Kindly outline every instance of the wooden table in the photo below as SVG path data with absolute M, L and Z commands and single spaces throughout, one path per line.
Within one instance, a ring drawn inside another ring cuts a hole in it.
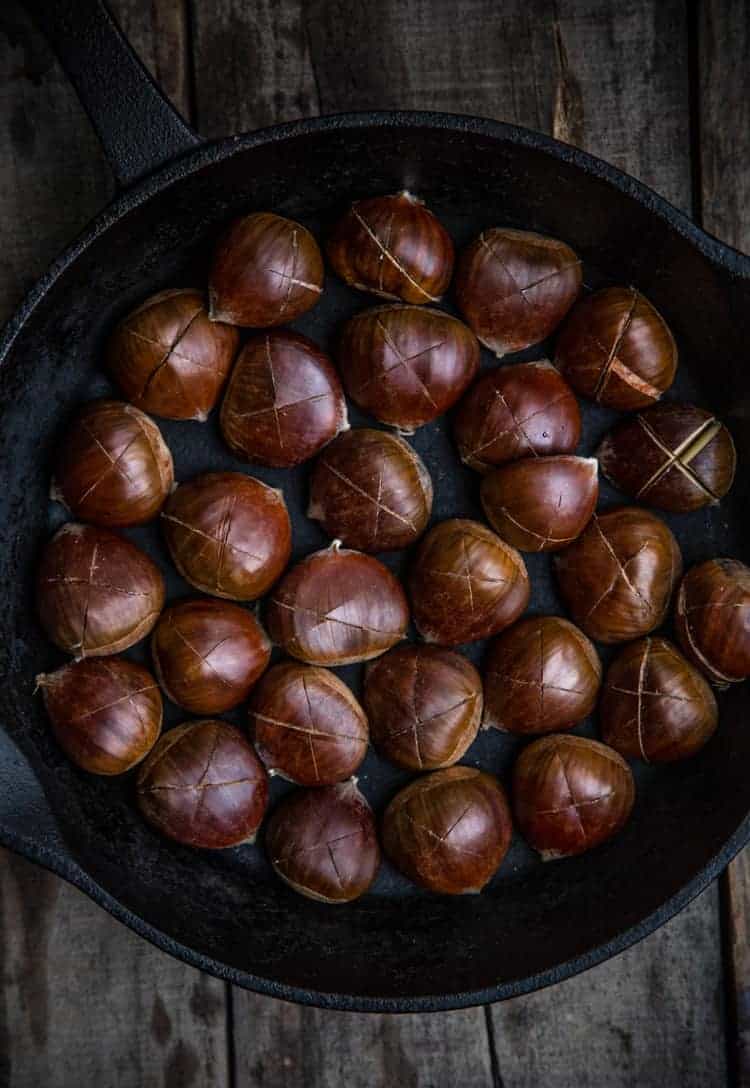
M 215 1086 L 398 1088 L 575 1088 L 615 1086 L 702 1088 L 730 1083 L 750 1085 L 750 962 L 745 933 L 750 903 L 750 856 L 739 857 L 727 875 L 660 931 L 616 959 L 555 988 L 489 1008 L 431 1015 L 369 1016 L 303 1009 L 237 990 L 180 964 L 144 943 L 63 882 L 6 853 L 0 856 L 0 1088 L 135 1088 Z M 642 179 L 723 239 L 750 250 L 750 6 L 746 0 L 453 0 L 114 0 L 112 6 L 135 47 L 180 109 L 205 136 L 215 137 L 305 115 L 363 108 L 426 108 L 489 116 L 539 129 L 586 148 Z M 0 110 L 4 145 L 0 165 L 0 316 L 5 316 L 58 251 L 113 194 L 112 180 L 79 104 L 48 49 L 13 0 L 4 0 L 0 20 Z

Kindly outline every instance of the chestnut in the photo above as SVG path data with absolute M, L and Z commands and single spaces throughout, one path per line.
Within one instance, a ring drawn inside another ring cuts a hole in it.
M 425 641 L 452 646 L 485 638 L 497 633 L 514 621 L 524 610 L 529 600 L 530 586 L 524 561 L 516 550 L 478 522 L 462 519 L 449 519 L 434 526 L 421 541 L 411 568 L 408 582 L 415 624 Z
M 193 714 L 211 714 L 224 712 L 243 702 L 269 662 L 271 649 L 267 636 L 253 615 L 239 606 L 215 599 L 189 599 L 172 605 L 163 611 L 152 637 L 152 653 L 156 675 L 164 692 L 175 703 Z
M 293 467 L 312 457 L 338 433 L 348 428 L 346 403 L 338 376 L 330 360 L 312 341 L 296 333 L 285 331 L 254 336 L 248 341 L 239 355 L 231 376 L 220 412 L 220 424 L 223 437 L 237 457 L 272 467 Z
M 557 342 L 555 363 L 576 391 L 581 395 L 614 409 L 630 411 L 655 403 L 674 381 L 677 365 L 677 350 L 672 334 L 661 316 L 649 301 L 634 288 L 612 287 L 598 291 L 583 299 L 575 306 L 564 325 Z
M 309 786 L 330 785 L 350 777 L 364 759 L 368 744 L 368 724 L 366 716 L 352 692 L 334 673 L 322 668 L 285 661 L 273 667 L 263 676 L 252 694 L 250 706 L 250 721 L 256 749 L 271 774 L 277 774 L 300 785 Z
M 156 516 L 170 491 L 174 479 L 172 456 L 157 426 L 143 412 L 129 404 L 112 400 L 97 400 L 85 405 L 73 421 L 57 451 L 55 476 L 52 487 L 52 498 L 63 502 L 75 517 L 105 527 L 142 525 Z
M 396 867 L 416 883 L 432 891 L 447 894 L 478 893 L 496 872 L 507 852 L 512 836 L 511 815 L 504 791 L 496 778 L 473 767 L 454 766 L 419 777 L 399 792 L 388 805 L 383 820 L 383 845 L 386 854 Z
M 379 561 L 358 551 L 341 548 L 337 540 L 330 547 L 307 556 L 286 574 L 274 591 L 267 608 L 267 624 L 272 640 L 291 656 L 309 664 L 324 665 L 341 665 L 368 660 L 381 654 L 403 638 L 409 621 L 408 603 L 398 579 Z
M 128 401 L 144 411 L 167 419 L 204 421 L 216 403 L 239 345 L 239 331 L 231 325 L 210 321 L 203 292 L 192 289 L 170 289 L 149 297 L 119 323 L 108 340 L 105 351 L 106 367 Z
M 268 781 L 266 773 L 252 747 L 237 728 L 219 720 L 203 720 L 184 724 L 172 729 L 163 736 L 141 767 L 136 784 L 138 806 L 145 819 L 164 835 L 188 846 L 212 849 L 226 848 L 253 841 L 266 809 L 268 797 Z
M 514 766 L 512 784 L 514 812 L 519 829 L 526 840 L 546 860 L 580 854 L 603 843 L 619 832 L 628 820 L 635 798 L 635 785 L 629 766 L 619 753 L 600 742 L 569 734 L 544 736 L 523 749 Z
M 312 234 L 298 222 L 269 212 L 257 212 L 234 220 L 216 248 L 209 275 L 210 319 L 214 321 L 255 328 L 270 327 L 290 322 L 313 307 L 319 300 L 323 288 L 324 270 L 321 252 Z
M 403 548 L 413 543 L 423 532 L 431 513 L 433 494 L 431 478 L 421 458 L 402 438 L 384 431 L 362 428 L 348 431 L 338 436 L 318 456 L 311 478 L 308 517 L 319 520 L 327 533 L 349 547 L 368 552 L 377 552 Z
M 299 789 L 286 796 L 270 816 L 266 833 L 266 847 L 273 869 L 295 891 L 311 899 L 329 903 L 350 902 L 366 892 L 376 877 L 381 857 L 372 810 L 357 786 L 355 778 L 339 784 L 312 789 Z
M 456 299 L 460 310 L 481 342 L 498 356 L 526 348 L 543 340 L 551 334 L 572 306 L 580 290 L 582 279 L 581 262 L 571 248 L 559 240 L 532 232 L 506 228 L 493 228 L 484 231 L 462 253 L 458 263 L 455 284 Z
M 621 423 L 602 442 L 597 452 L 603 473 L 620 490 L 633 499 L 674 512 L 686 512 L 719 502 L 732 486 L 736 464 L 734 441 L 726 427 L 709 412 L 688 404 L 660 403 Z
M 405 433 L 410 433 L 446 412 L 458 399 L 474 377 L 478 369 L 480 352 L 478 343 L 472 332 L 459 320 L 444 312 L 415 306 L 391 305 L 363 311 L 347 321 L 340 340 L 338 356 L 342 377 L 347 393 L 362 410 Z
M 692 756 L 707 742 L 717 728 L 718 712 L 716 700 L 707 681 L 678 651 L 671 643 L 662 638 L 643 638 L 625 647 L 612 662 L 607 671 L 599 711 L 602 735 L 605 742 L 624 756 L 651 762 L 669 762 Z
M 37 675 L 36 687 L 42 691 L 45 708 L 56 739 L 68 757 L 82 769 L 99 775 L 117 775 L 129 770 L 145 757 L 158 739 L 162 722 L 162 700 L 157 684 L 149 672 L 139 665 L 119 657 L 72 662 L 51 673 Z
M 717 558 L 699 564 L 688 571 L 681 583 L 677 597 L 675 619 L 678 641 L 689 660 L 705 673 L 712 682 L 721 687 L 750 677 L 750 568 L 735 559 Z
M 264 594 L 283 572 L 291 553 L 291 524 L 282 492 L 254 478 L 238 472 L 205 473 L 178 486 L 170 496 L 161 515 L 161 524 L 170 553 L 177 570 L 191 585 L 205 593 L 234 600 L 251 601 Z
M 663 521 L 648 511 L 635 507 L 620 507 L 594 516 L 582 535 L 556 557 L 556 572 L 561 595 L 574 620 L 591 638 L 604 643 L 622 642 L 648 634 L 662 623 L 668 610 L 672 593 L 681 573 L 682 561 L 679 547 L 671 531 Z
M 381 755 L 398 766 L 418 771 L 442 768 L 457 762 L 465 753 L 477 735 L 482 713 L 482 685 L 478 672 L 470 662 L 455 652 L 434 646 L 411 644 L 396 647 L 366 668 L 363 699 L 369 720 L 373 742 Z
M 448 287 L 453 270 L 454 250 L 452 240 L 443 226 L 422 201 L 407 191 L 396 194 L 355 201 L 334 228 L 327 243 L 327 255 L 334 270 L 349 286 L 383 297 L 419 304 L 437 301 Z
M 594 513 L 598 496 L 598 464 L 596 459 L 565 455 L 553 455 L 516 461 L 500 466 L 482 479 L 480 494 L 484 511 L 493 529 L 507 542 L 524 551 L 557 551 L 569 544 L 579 536 Z
M 40 620 L 48 636 L 61 649 L 77 658 L 107 656 L 121 652 L 144 638 L 153 628 L 163 607 L 165 595 L 164 581 L 158 568 L 147 555 L 129 541 L 107 530 L 77 523 L 66 523 L 48 542 L 43 553 L 37 576 L 37 603 Z
M 541 734 L 570 729 L 589 715 L 595 706 L 602 675 L 601 663 L 593 645 L 583 633 L 571 623 L 557 616 L 536 616 L 519 621 L 493 641 L 487 653 L 484 676 L 484 726 L 516 734 Z

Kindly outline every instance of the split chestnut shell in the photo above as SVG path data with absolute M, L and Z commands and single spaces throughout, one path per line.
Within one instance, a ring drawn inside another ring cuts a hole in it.
M 675 622 L 678 640 L 684 653 L 716 685 L 722 687 L 750 676 L 750 569 L 740 561 L 728 558 L 717 558 L 696 565 L 686 573 L 678 592 L 675 613 Z

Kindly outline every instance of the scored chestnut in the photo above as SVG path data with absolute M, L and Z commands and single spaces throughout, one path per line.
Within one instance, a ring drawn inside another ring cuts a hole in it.
M 688 571 L 681 583 L 677 597 L 675 619 L 678 640 L 684 653 L 717 686 L 722 687 L 750 676 L 750 568 L 739 561 L 727 558 L 717 558 L 699 564 Z

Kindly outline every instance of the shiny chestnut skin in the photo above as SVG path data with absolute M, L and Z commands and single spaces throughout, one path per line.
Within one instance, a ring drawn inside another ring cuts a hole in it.
M 249 711 L 250 725 L 257 752 L 270 772 L 303 786 L 325 786 L 347 779 L 356 771 L 366 754 L 368 743 L 368 722 L 364 712 L 350 689 L 333 673 L 323 668 L 284 661 L 267 671 L 252 693 Z
M 279 331 L 253 336 L 244 346 L 233 369 L 220 412 L 220 425 L 224 439 L 237 457 L 271 467 L 293 467 L 312 457 L 338 433 L 348 428 L 346 403 L 338 376 L 328 357 L 309 339 L 289 331 Z
M 405 440 L 388 432 L 358 427 L 340 434 L 318 456 L 311 475 L 308 517 L 319 520 L 327 533 L 347 546 L 367 552 L 378 552 L 403 548 L 413 543 L 424 531 L 432 509 L 433 489 L 431 478 L 421 458 Z
M 631 411 L 654 404 L 673 383 L 677 366 L 677 350 L 672 334 L 661 316 L 649 301 L 634 288 L 612 287 L 598 291 L 583 299 L 574 307 L 560 333 L 556 348 L 555 363 L 577 393 L 614 409 Z
M 570 622 L 557 616 L 537 616 L 519 621 L 493 641 L 486 656 L 484 668 L 484 695 L 485 701 L 483 725 L 516 734 L 542 734 L 570 729 L 589 715 L 594 709 L 602 678 L 602 666 L 595 648 L 586 636 Z
M 341 548 L 336 540 L 329 548 L 311 554 L 293 567 L 276 587 L 270 599 L 266 616 L 271 639 L 291 656 L 308 664 L 337 666 L 367 660 L 380 655 L 404 637 L 409 618 L 408 605 L 402 587 L 394 575 L 379 561 L 358 551 Z
M 253 841 L 266 809 L 268 797 L 268 777 L 252 747 L 237 728 L 222 721 L 209 719 L 187 723 L 172 729 L 164 735 L 143 764 L 137 778 L 137 804 L 144 818 L 162 834 L 188 846 L 212 849 L 222 849 Z
M 234 220 L 215 250 L 209 277 L 210 319 L 214 321 L 255 328 L 271 327 L 290 322 L 314 306 L 322 294 L 324 274 L 322 256 L 316 241 L 307 229 L 297 222 L 269 212 L 257 212 Z
M 449 519 L 434 526 L 421 541 L 411 565 L 408 581 L 414 621 L 424 641 L 453 646 L 485 638 L 497 633 L 518 618 L 528 604 L 530 587 L 525 565 L 519 553 L 480 523 L 464 519 Z
M 608 840 L 620 831 L 630 817 L 635 797 L 635 785 L 629 766 L 619 753 L 600 742 L 569 734 L 544 736 L 523 749 L 514 766 L 512 785 L 513 807 L 518 828 L 528 843 L 546 860 L 580 854 Z
M 267 636 L 258 622 L 249 611 L 229 602 L 212 599 L 197 598 L 178 602 L 165 609 L 152 635 L 152 655 L 157 678 L 165 694 L 175 703 L 192 714 L 215 714 L 231 709 L 245 700 L 269 662 L 271 649 Z
M 381 857 L 372 810 L 353 779 L 339 784 L 311 789 L 298 789 L 287 795 L 272 813 L 266 831 L 266 849 L 274 870 L 290 887 L 303 896 L 330 904 L 350 902 L 366 892 L 376 877 Z
M 37 675 L 36 688 L 41 689 L 45 707 L 56 739 L 69 758 L 81 768 L 91 773 L 110 776 L 123 773 L 137 764 L 146 756 L 158 739 L 162 722 L 162 701 L 158 686 L 150 673 L 139 665 L 119 657 L 72 662 L 51 673 Z
M 602 472 L 617 488 L 635 500 L 673 512 L 686 512 L 719 502 L 731 487 L 735 475 L 736 453 L 732 438 L 726 427 L 709 412 L 689 404 L 660 403 L 622 422 L 603 440 L 597 452 Z
M 620 507 L 594 516 L 578 540 L 556 556 L 556 574 L 561 595 L 574 620 L 591 638 L 604 643 L 622 642 L 648 634 L 662 623 L 669 607 L 671 596 L 682 570 L 682 561 L 679 546 L 668 526 L 651 512 L 635 507 Z
M 105 527 L 118 527 L 142 524 L 156 517 L 170 491 L 174 477 L 172 456 L 157 426 L 143 412 L 127 403 L 111 400 L 95 400 L 84 406 L 70 425 L 57 450 L 52 497 L 63 502 L 76 518 Z
M 669 762 L 690 757 L 703 747 L 713 734 L 718 724 L 718 708 L 713 692 L 704 677 L 666 639 L 655 637 L 641 639 L 624 647 L 608 667 L 599 708 L 599 719 L 603 740 L 625 757 L 651 762 Z
M 37 601 L 39 618 L 48 636 L 61 649 L 77 658 L 108 656 L 121 652 L 146 637 L 155 625 L 164 604 L 165 592 L 164 580 L 158 568 L 147 555 L 129 541 L 107 530 L 77 523 L 67 523 L 53 536 L 44 549 L 37 576 Z
M 463 251 L 458 262 L 455 283 L 456 300 L 463 315 L 481 342 L 499 356 L 528 347 L 543 340 L 552 333 L 573 304 L 580 290 L 582 279 L 581 262 L 571 248 L 559 240 L 536 233 L 507 228 L 493 228 L 484 231 Z
M 675 612 L 675 622 L 677 637 L 684 654 L 717 686 L 722 687 L 750 676 L 750 568 L 735 559 L 715 558 L 694 566 L 685 575 L 678 591 Z
M 383 820 L 383 845 L 386 854 L 396 867 L 416 883 L 432 891 L 445 894 L 463 894 L 479 892 L 496 872 L 507 852 L 512 835 L 511 815 L 504 791 L 495 777 L 472 767 L 455 766 L 418 777 L 395 796 L 386 809 Z
M 211 595 L 232 600 L 251 601 L 264 594 L 278 578 L 286 567 L 291 551 L 291 524 L 282 492 L 252 477 L 236 472 L 205 473 L 178 486 L 170 496 L 161 515 L 161 527 L 173 561 L 180 574 L 197 589 Z
M 444 312 L 415 306 L 389 305 L 359 312 L 346 323 L 339 343 L 338 354 L 339 367 L 347 393 L 362 410 L 405 433 L 410 433 L 444 413 L 457 401 L 478 371 L 480 349 L 474 334 L 459 320 Z
M 204 292 L 192 289 L 170 289 L 149 297 L 119 323 L 109 338 L 105 351 L 107 369 L 127 400 L 145 412 L 169 419 L 204 421 L 216 403 L 228 375 L 239 345 L 239 333 L 235 326 L 209 321 Z
M 595 458 L 586 458 L 569 455 L 554 455 L 542 457 L 532 457 L 502 465 L 483 478 L 480 491 L 483 508 L 492 528 L 508 543 L 523 551 L 557 551 L 574 541 L 587 525 L 595 510 L 598 497 L 598 464 Z
M 482 713 L 482 684 L 478 672 L 468 660 L 453 651 L 421 644 L 397 646 L 366 668 L 363 700 L 368 715 L 373 742 L 381 755 L 395 765 L 416 771 L 433 770 L 453 765 L 462 757 L 477 735 Z
M 452 240 L 440 222 L 418 198 L 405 191 L 398 194 L 371 198 L 354 202 L 333 230 L 327 244 L 327 256 L 334 270 L 349 286 L 383 297 L 419 304 L 438 301 L 448 287 L 453 269 L 454 251 Z

